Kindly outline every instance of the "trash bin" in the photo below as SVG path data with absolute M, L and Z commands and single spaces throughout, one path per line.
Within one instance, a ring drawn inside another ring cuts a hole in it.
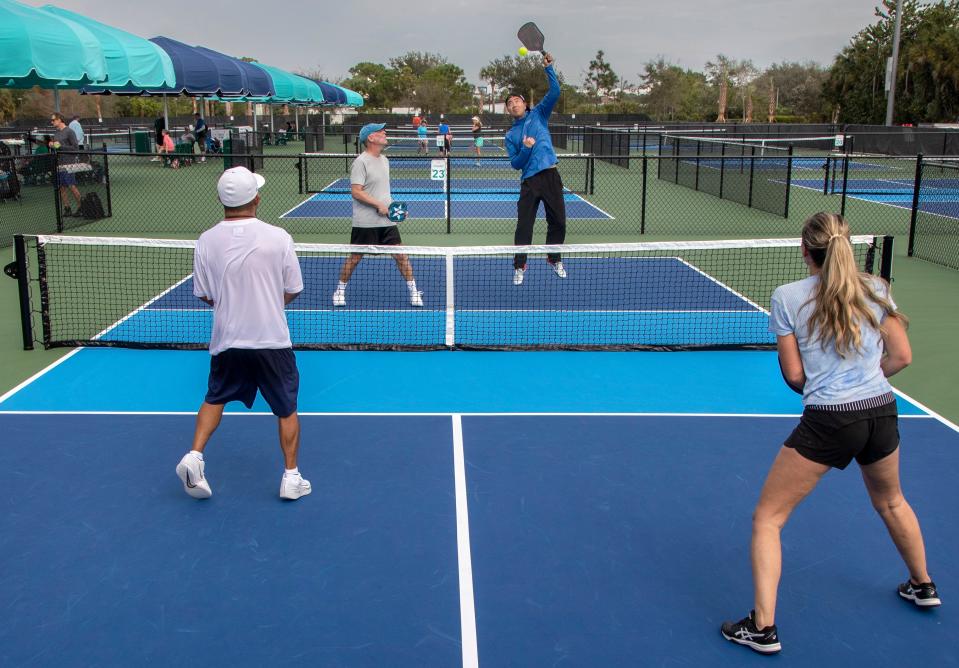
M 149 132 L 134 132 L 134 151 L 137 153 L 152 153 L 153 150 Z

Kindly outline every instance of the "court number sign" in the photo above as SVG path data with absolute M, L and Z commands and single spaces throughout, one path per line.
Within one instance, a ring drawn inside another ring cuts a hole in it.
M 435 180 L 446 181 L 446 160 L 432 160 L 430 169 L 431 179 Z

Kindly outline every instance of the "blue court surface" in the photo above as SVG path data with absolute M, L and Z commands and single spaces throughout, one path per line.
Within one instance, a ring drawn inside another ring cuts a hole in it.
M 448 203 L 446 194 L 441 191 L 415 194 L 397 190 L 394 199 L 406 201 L 408 208 L 408 219 L 446 219 L 448 207 L 450 218 L 515 219 L 517 215 L 517 202 L 520 194 L 466 193 L 459 192 L 451 194 Z M 352 214 L 352 196 L 345 192 L 321 192 L 314 195 L 280 217 L 285 218 L 350 218 Z M 567 219 L 609 220 L 614 217 L 578 195 L 567 193 L 564 196 Z M 537 214 L 537 218 L 545 218 L 544 208 L 541 203 Z
M 868 179 L 854 179 L 850 178 L 847 183 L 847 197 L 912 210 L 914 195 L 914 180 Z M 952 218 L 959 218 L 959 190 L 953 180 L 938 186 L 934 179 L 924 180 L 917 207 L 921 211 Z M 793 179 L 792 185 L 823 192 L 823 178 L 816 179 Z M 841 194 L 841 180 L 834 186 L 840 190 L 832 194 Z
M 939 610 L 921 611 L 898 598 L 894 588 L 907 575 L 852 466 L 830 474 L 798 509 L 783 534 L 784 568 L 777 619 L 784 652 L 772 660 L 721 639 L 719 623 L 745 614 L 751 606 L 749 555 L 750 516 L 769 465 L 801 409 L 799 399 L 782 385 L 774 352 L 627 353 L 298 352 L 302 438 L 299 467 L 313 483 L 314 494 L 292 503 L 278 500 L 281 461 L 274 419 L 259 398 L 251 411 L 233 403 L 205 453 L 214 498 L 199 502 L 185 495 L 173 469 L 191 442 L 194 412 L 204 393 L 209 357 L 205 352 L 84 349 L 68 356 L 0 400 L 0 469 L 6 474 L 0 519 L 0 579 L 4 595 L 0 653 L 2 666 L 176 665 L 245 666 L 728 666 L 761 665 L 849 667 L 959 664 L 956 573 L 959 431 L 900 397 L 903 479 L 907 496 L 922 522 L 930 567 L 945 602 Z
M 544 260 L 531 261 L 523 287 L 513 286 L 512 255 L 489 257 L 456 257 L 453 264 L 455 344 L 476 347 L 516 347 L 531 343 L 573 346 L 594 345 L 720 345 L 741 343 L 772 344 L 776 339 L 767 331 L 768 314 L 762 307 L 680 257 L 605 258 L 576 256 L 564 258 L 569 278 L 558 280 Z M 301 256 L 300 263 L 308 288 L 287 307 L 287 317 L 294 344 L 340 344 L 357 343 L 411 346 L 442 346 L 446 342 L 449 310 L 445 257 L 409 257 L 423 298 L 422 308 L 409 305 L 408 290 L 390 255 L 369 257 L 359 264 L 347 288 L 347 306 L 334 308 L 331 297 L 344 259 L 339 256 Z M 192 277 L 187 277 L 97 336 L 102 341 L 206 343 L 212 329 L 212 309 L 194 297 Z

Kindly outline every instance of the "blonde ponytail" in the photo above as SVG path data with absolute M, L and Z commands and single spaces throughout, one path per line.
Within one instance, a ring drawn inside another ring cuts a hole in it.
M 849 238 L 849 226 L 839 214 L 820 212 L 809 218 L 803 226 L 802 241 L 814 264 L 820 268 L 820 279 L 814 295 L 811 300 L 814 304 L 809 320 L 809 330 L 818 334 L 823 349 L 832 340 L 838 354 L 844 357 L 852 351 L 862 349 L 862 325 L 880 329 L 880 323 L 869 306 L 868 301 L 878 304 L 887 316 L 899 319 L 905 324 L 907 318 L 897 312 L 888 298 L 878 293 L 872 276 L 859 272 Z

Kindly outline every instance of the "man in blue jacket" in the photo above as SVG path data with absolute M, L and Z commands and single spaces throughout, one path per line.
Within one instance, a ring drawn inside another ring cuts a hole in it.
M 561 244 L 565 242 L 566 216 L 563 186 L 557 166 L 558 162 L 548 128 L 548 119 L 560 95 L 560 84 L 554 69 L 552 55 L 544 52 L 543 61 L 549 85 L 549 92 L 533 109 L 529 109 L 524 97 L 520 93 L 512 92 L 507 96 L 506 110 L 514 119 L 514 124 L 505 137 L 505 143 L 513 168 L 522 171 L 520 195 L 517 208 L 518 220 L 514 238 L 514 245 L 528 245 L 532 243 L 534 224 L 540 201 L 544 205 L 547 223 L 546 244 Z M 523 284 L 527 255 L 522 253 L 514 255 L 514 286 Z M 567 274 L 559 254 L 548 254 L 548 262 L 558 277 L 566 278 Z

